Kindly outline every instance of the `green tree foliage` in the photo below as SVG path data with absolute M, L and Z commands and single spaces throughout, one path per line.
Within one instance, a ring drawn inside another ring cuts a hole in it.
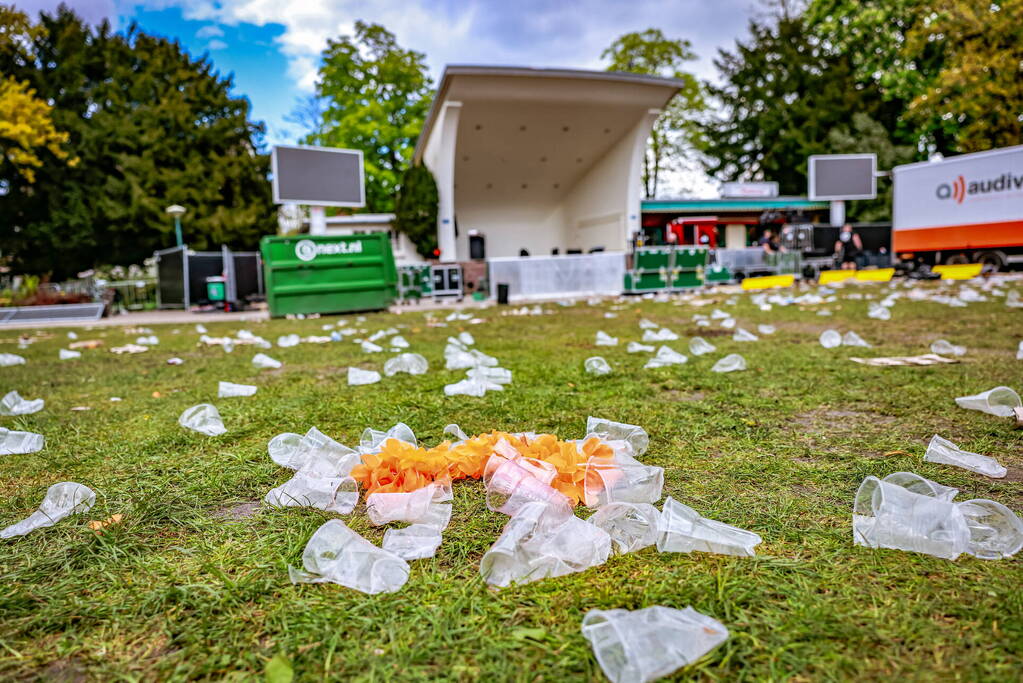
M 859 83 L 852 60 L 846 55 L 832 53 L 810 32 L 801 17 L 781 16 L 774 22 L 751 22 L 749 40 L 737 43 L 734 53 L 722 50 L 715 61 L 723 84 L 708 88 L 720 104 L 719 116 L 704 125 L 706 164 L 707 172 L 721 180 L 776 180 L 783 194 L 804 194 L 807 190 L 807 156 L 838 151 L 833 146 L 838 140 L 857 134 L 857 125 L 872 134 L 847 151 L 885 152 L 896 147 L 903 151 L 898 120 L 902 102 L 883 98 L 876 88 Z M 854 113 L 866 116 L 854 121 Z M 849 212 L 855 217 L 856 206 Z M 837 129 L 836 137 L 828 138 Z
M 807 21 L 835 53 L 849 55 L 860 83 L 876 85 L 885 97 L 905 102 L 904 125 L 923 148 L 944 153 L 967 152 L 1023 143 L 1023 0 L 814 0 L 807 10 Z
M 408 236 L 422 256 L 432 258 L 437 247 L 437 225 L 439 197 L 436 182 L 430 170 L 423 164 L 408 166 L 401 179 L 401 185 L 395 200 L 395 228 Z
M 0 199 L 0 242 L 18 269 L 62 277 L 99 264 L 140 262 L 156 249 L 173 246 L 173 224 L 163 209 L 174 202 L 189 209 L 183 221 L 186 242 L 195 249 L 225 245 L 253 248 L 260 236 L 276 229 L 268 178 L 268 157 L 259 151 L 263 128 L 248 121 L 249 104 L 245 99 L 230 97 L 231 79 L 220 77 L 205 58 L 191 59 L 176 42 L 144 34 L 135 27 L 116 35 L 105 22 L 93 29 L 64 6 L 51 15 L 40 14 L 41 32 L 28 44 L 29 61 L 0 45 L 0 71 L 28 83 L 43 101 L 51 102 L 55 128 L 69 133 L 69 149 L 80 161 L 74 168 L 64 163 L 45 163 L 37 169 L 34 184 L 18 176 L 6 176 L 10 192 Z
M 658 29 L 652 28 L 645 31 L 628 33 L 617 38 L 600 56 L 608 62 L 607 71 L 645 74 L 682 80 L 681 89 L 668 104 L 654 125 L 643 162 L 642 179 L 645 194 L 649 199 L 656 196 L 664 173 L 685 169 L 685 158 L 693 156 L 693 150 L 701 144 L 701 131 L 698 121 L 706 106 L 702 87 L 695 77 L 681 68 L 685 63 L 697 59 L 688 40 L 670 40 Z
M 422 53 L 400 47 L 394 35 L 382 26 L 356 21 L 354 36 L 346 36 L 330 41 L 322 56 L 317 93 L 323 101 L 323 124 L 320 130 L 309 134 L 304 141 L 311 144 L 363 150 L 366 176 L 366 200 L 368 210 L 378 212 L 394 211 L 394 197 L 401 175 L 410 162 L 416 141 L 432 99 L 432 85 Z

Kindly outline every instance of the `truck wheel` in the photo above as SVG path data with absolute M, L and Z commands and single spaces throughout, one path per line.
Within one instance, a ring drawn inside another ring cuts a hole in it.
M 965 253 L 960 253 L 947 257 L 949 258 L 944 259 L 944 263 L 947 265 L 965 265 L 971 263 L 970 259 L 968 257 Z
M 982 264 L 985 272 L 996 272 L 1003 269 L 1005 265 L 1005 257 L 1001 252 L 995 251 L 987 251 L 976 254 L 975 261 Z

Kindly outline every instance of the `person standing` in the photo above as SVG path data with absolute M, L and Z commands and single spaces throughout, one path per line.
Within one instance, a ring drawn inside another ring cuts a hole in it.
M 855 270 L 858 266 L 858 258 L 862 254 L 863 250 L 862 240 L 858 234 L 854 232 L 852 226 L 847 223 L 841 229 L 838 240 L 836 240 L 834 251 L 836 260 L 839 262 L 842 269 L 850 269 Z

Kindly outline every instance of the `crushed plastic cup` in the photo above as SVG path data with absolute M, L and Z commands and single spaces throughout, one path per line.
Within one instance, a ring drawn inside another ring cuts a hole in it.
M 364 340 L 360 343 L 360 347 L 363 352 L 370 353 L 375 353 L 383 351 L 383 347 L 380 346 L 368 340 Z
M 78 359 L 82 355 L 80 351 L 76 351 L 65 349 L 59 349 L 59 360 L 63 361 L 66 360 Z
M 539 501 L 533 501 L 522 505 L 509 520 L 499 538 L 481 559 L 480 574 L 488 584 L 502 587 L 578 572 L 605 563 L 610 553 L 611 540 L 607 532 L 575 516 L 568 510 Z
M 762 542 L 761 537 L 755 533 L 721 522 L 704 518 L 691 508 L 674 500 L 670 495 L 663 504 L 660 525 L 660 534 L 656 545 L 660 552 L 682 552 L 686 553 L 697 551 L 736 556 L 755 556 L 755 546 Z
M 655 351 L 655 346 L 648 345 L 633 341 L 628 343 L 626 351 L 629 353 L 637 353 L 644 352 L 651 353 Z
M 935 340 L 930 346 L 930 349 L 933 353 L 944 356 L 962 356 L 966 354 L 966 347 L 952 344 L 948 341 L 943 339 Z
M 589 643 L 602 670 L 612 683 L 646 683 L 668 675 L 696 661 L 729 639 L 728 629 L 716 620 L 689 607 L 680 610 L 661 606 L 654 606 L 634 611 L 621 609 L 603 610 L 589 610 L 582 622 L 582 633 Z
M 1002 478 L 1006 476 L 1008 470 L 991 457 L 965 451 L 960 449 L 953 443 L 935 434 L 929 443 L 923 461 L 956 466 L 992 478 Z
M 392 349 L 406 349 L 410 347 L 409 342 L 400 335 L 396 335 L 390 339 L 389 344 Z
M 499 365 L 497 359 L 477 350 L 468 350 L 459 342 L 455 344 L 450 343 L 454 340 L 449 339 L 449 342 L 444 351 L 446 369 L 450 370 L 459 369 L 467 369 L 477 367 L 495 367 Z
M 842 345 L 842 336 L 838 331 L 831 329 L 823 331 L 819 338 L 820 345 L 827 349 L 836 348 Z
M 660 512 L 650 503 L 614 502 L 601 507 L 590 517 L 588 521 L 609 534 L 615 554 L 623 554 L 636 551 L 656 544 L 659 533 Z
M 759 338 L 755 335 L 742 328 L 737 328 L 732 337 L 733 341 L 740 342 L 749 342 L 758 341 Z
M 1017 349 L 1016 356 L 1016 360 L 1023 360 L 1023 341 L 1020 341 Z
M 956 404 L 965 409 L 976 410 L 1000 417 L 1009 417 L 1013 415 L 1013 409 L 1022 405 L 1020 397 L 1012 388 L 1004 386 L 999 386 L 975 395 L 955 398 Z
M 720 327 L 724 329 L 732 329 L 736 327 L 737 321 L 733 318 L 728 318 L 720 321 Z
M 689 343 L 689 350 L 693 355 L 698 356 L 715 351 L 716 347 L 701 337 L 693 337 Z
M 349 367 L 347 376 L 348 386 L 358 386 L 372 384 L 381 381 L 381 376 L 379 372 L 372 370 L 365 370 L 355 367 Z
M 721 373 L 725 373 L 739 371 L 743 371 L 747 369 L 747 365 L 745 360 L 740 354 L 729 354 L 719 360 L 712 366 L 711 371 Z
M 891 312 L 888 307 L 875 303 L 870 303 L 868 310 L 868 317 L 874 319 L 886 321 L 891 319 Z
M 7 416 L 15 416 L 32 414 L 41 411 L 44 407 L 44 399 L 27 400 L 21 397 L 17 391 L 11 391 L 0 399 L 0 415 Z
M 450 384 L 444 386 L 444 392 L 446 396 L 454 396 L 461 395 L 475 397 L 482 397 L 489 391 L 503 391 L 503 385 L 477 377 L 475 378 L 469 378 Z
M 305 435 L 290 433 L 283 433 L 276 436 L 268 442 L 268 454 L 275 463 L 284 467 L 298 471 L 312 461 L 325 457 L 332 458 L 337 464 L 334 472 L 346 476 L 360 461 L 358 452 L 341 444 L 314 427 L 309 429 Z
M 227 432 L 217 408 L 211 404 L 199 404 L 186 409 L 180 416 L 178 422 L 182 427 L 210 436 L 219 436 Z
M 349 514 L 358 502 L 359 495 L 357 482 L 349 476 L 342 476 L 334 472 L 321 470 L 316 464 L 310 463 L 301 469 L 286 482 L 268 492 L 264 498 L 265 502 L 274 507 L 310 507 L 340 514 Z
M 25 535 L 35 530 L 52 526 L 69 516 L 86 512 L 95 504 L 96 494 L 87 486 L 73 482 L 60 482 L 49 487 L 38 509 L 25 519 L 0 530 L 0 538 L 11 538 Z
M 442 533 L 431 526 L 423 524 L 414 524 L 404 528 L 392 528 L 387 530 L 384 535 L 382 545 L 383 549 L 407 561 L 430 558 L 434 556 L 442 541 Z
M 458 338 L 464 345 L 469 346 L 475 345 L 475 340 L 472 334 L 466 331 L 462 331 L 464 332 L 459 333 Z
M 400 590 L 408 580 L 410 568 L 406 561 L 394 554 L 376 546 L 349 528 L 342 521 L 334 519 L 327 522 L 317 529 L 305 547 L 303 554 L 303 571 L 289 565 L 289 577 L 292 583 L 317 583 L 332 582 L 367 594 L 388 593 Z
M 776 332 L 776 328 L 774 325 L 766 324 L 758 324 L 757 328 L 759 333 L 763 335 L 771 335 Z
M 647 319 L 643 318 L 638 323 L 640 328 L 644 330 L 654 329 L 658 329 L 659 327 L 657 324 Z
M 18 431 L 0 427 L 0 455 L 13 455 L 28 454 L 40 451 L 45 446 L 45 440 L 43 435 L 25 431 Z
M 254 385 L 239 384 L 221 380 L 218 384 L 218 398 L 241 397 L 246 397 L 254 395 L 257 391 L 258 387 Z
M 597 331 L 595 338 L 595 345 L 600 346 L 616 346 L 618 343 L 618 338 L 613 337 L 602 331 Z
M 159 339 L 154 335 L 147 336 L 143 336 L 137 337 L 135 343 L 139 345 L 146 346 L 154 346 L 159 344 Z
M 1023 546 L 1023 520 L 1005 506 L 997 502 L 986 499 L 975 499 L 959 503 L 958 507 L 964 518 L 970 534 L 966 552 L 980 559 L 991 560 L 1006 559 L 1016 554 Z
M 603 358 L 598 356 L 594 356 L 586 359 L 584 363 L 584 368 L 586 373 L 594 375 L 606 375 L 611 373 L 612 369 L 609 363 Z
M 393 439 L 414 445 L 418 445 L 417 439 L 409 426 L 404 423 L 398 422 L 386 431 L 377 430 L 370 428 L 366 428 L 361 435 L 360 440 L 359 451 L 364 454 L 378 452 L 386 440 Z
M 384 365 L 384 374 L 387 376 L 393 376 L 399 373 L 405 373 L 413 375 L 421 375 L 427 372 L 429 365 L 425 357 L 419 354 L 413 353 L 403 353 L 387 360 Z
M 22 365 L 26 363 L 26 361 L 24 357 L 15 354 L 7 353 L 0 353 L 0 367 L 11 367 L 17 365 Z
M 927 480 L 912 473 L 896 473 L 901 476 L 894 478 L 890 475 L 883 480 L 869 475 L 861 484 L 854 499 L 853 524 L 854 544 L 867 547 L 906 550 L 954 560 L 967 549 L 970 533 L 960 509 L 950 498 L 940 497 L 930 490 Z
M 727 319 L 731 317 L 728 313 L 724 312 L 719 309 L 714 309 L 711 313 L 709 317 L 713 320 L 722 320 Z
M 252 360 L 252 364 L 259 369 L 276 369 L 282 367 L 282 363 L 262 353 L 256 353 Z
M 436 482 L 410 492 L 373 493 L 366 497 L 367 512 L 371 524 L 378 526 L 394 522 L 403 522 L 413 524 L 427 524 L 438 530 L 443 530 L 450 520 L 452 495 L 450 481 Z
M 560 514 L 572 514 L 572 501 L 549 485 L 558 473 L 550 463 L 520 457 L 517 453 L 509 453 L 509 457 L 502 455 L 499 442 L 496 454 L 492 454 L 485 465 L 483 478 L 486 495 L 486 504 L 489 510 L 513 516 L 524 506 L 533 502 L 539 502 L 558 510 Z
M 592 416 L 588 416 L 586 426 L 586 434 L 597 436 L 606 441 L 625 441 L 631 446 L 633 456 L 641 456 L 647 451 L 649 444 L 649 436 L 645 429 L 639 426 L 609 420 Z
M 287 335 L 279 336 L 277 340 L 277 345 L 282 348 L 285 348 L 297 346 L 301 341 L 299 334 L 289 334 Z
M 847 331 L 842 337 L 842 344 L 846 346 L 853 346 L 870 348 L 872 345 L 867 342 L 854 331 Z
M 587 507 L 598 508 L 614 502 L 653 503 L 661 498 L 664 479 L 664 472 L 663 468 L 642 463 L 626 453 L 616 453 L 612 459 L 590 457 L 585 464 L 583 481 L 584 501 Z
M 666 346 L 660 346 L 653 357 L 644 365 L 644 369 L 657 368 L 683 364 L 687 362 L 688 358 L 682 354 Z
M 490 367 L 481 366 L 470 368 L 466 373 L 468 378 L 496 384 L 508 384 L 512 382 L 512 372 L 507 369 L 499 367 Z
M 675 341 L 680 338 L 677 334 L 666 328 L 661 328 L 657 330 L 646 330 L 642 337 L 642 342 L 652 342 Z

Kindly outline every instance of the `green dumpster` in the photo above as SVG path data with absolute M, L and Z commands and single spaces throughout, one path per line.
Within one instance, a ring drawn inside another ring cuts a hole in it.
M 291 314 L 333 313 L 387 308 L 393 301 L 397 292 L 397 273 L 389 239 L 386 233 L 337 236 L 307 235 L 285 237 L 269 236 L 263 238 L 260 244 L 265 273 L 267 299 L 271 315 L 275 317 Z

